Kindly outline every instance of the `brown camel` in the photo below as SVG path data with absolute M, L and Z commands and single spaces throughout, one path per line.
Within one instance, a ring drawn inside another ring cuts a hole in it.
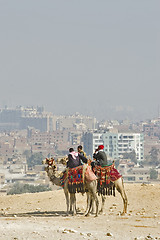
M 97 182 L 96 180 L 89 182 L 84 179 L 84 183 L 85 187 L 88 191 L 87 196 L 87 208 L 85 214 L 85 216 L 88 216 L 91 209 L 92 203 L 92 199 L 95 201 L 96 205 L 96 211 L 95 216 L 98 216 L 98 203 L 99 205 L 97 194 L 96 195 L 97 189 Z M 59 175 L 60 176 L 55 175 L 57 174 L 57 167 L 54 159 L 50 160 L 51 159 L 46 159 L 42 161 L 43 164 L 47 164 L 47 166 L 45 169 L 49 178 L 52 183 L 58 186 L 61 186 L 61 181 L 60 179 L 63 173 L 62 171 Z M 75 193 L 70 193 L 70 199 L 69 196 L 68 183 L 68 179 L 66 179 L 64 183 L 64 192 L 66 200 L 67 208 L 67 216 L 69 213 L 69 207 L 71 212 L 72 211 L 74 216 L 76 213 L 76 197 Z
M 123 177 L 120 177 L 120 178 L 114 181 L 113 184 L 114 182 L 115 187 L 120 194 L 122 198 L 124 206 L 123 204 L 123 210 L 121 214 L 121 215 L 125 215 L 127 212 L 127 206 L 128 202 L 126 193 L 125 192 L 123 180 Z M 101 214 L 103 213 L 104 207 L 105 202 L 106 198 L 102 193 L 101 196 L 102 201 L 101 210 L 98 212 Z M 60 160 L 60 162 L 64 165 L 66 165 L 67 157 L 65 157 Z M 89 202 L 91 201 L 92 203 L 95 202 L 89 199 L 88 198 L 90 198 L 89 194 L 88 196 L 87 194 L 87 201 L 88 202 Z M 94 204 L 93 204 L 92 205 L 92 211 L 95 211 L 93 210 L 94 208 Z M 91 162 L 91 160 L 88 160 L 88 162 Z M 89 204 L 89 203 L 86 203 L 88 204 Z

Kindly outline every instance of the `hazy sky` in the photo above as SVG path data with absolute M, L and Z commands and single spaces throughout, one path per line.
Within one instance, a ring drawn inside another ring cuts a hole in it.
M 47 111 L 51 111 L 55 114 L 71 114 L 75 112 L 79 112 L 83 114 L 94 115 L 99 119 L 123 118 L 140 119 L 151 118 L 158 115 L 158 107 L 160 104 L 160 0 L 119 0 L 115 1 L 107 0 L 56 0 L 58 1 L 50 0 L 0 0 L 0 107 L 8 106 L 13 107 L 18 105 L 29 106 L 44 106 Z

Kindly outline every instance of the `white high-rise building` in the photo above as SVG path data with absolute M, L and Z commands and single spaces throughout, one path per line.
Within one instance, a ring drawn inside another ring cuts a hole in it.
M 144 139 L 143 134 L 139 133 L 122 133 L 106 131 L 98 131 L 90 133 L 86 133 L 83 138 L 83 141 L 84 149 L 88 155 L 92 156 L 95 150 L 98 146 L 99 145 L 103 144 L 104 146 L 104 150 L 109 158 L 114 159 L 118 159 L 122 157 L 124 153 L 129 153 L 133 151 L 134 150 L 136 154 L 137 162 L 140 162 L 144 160 Z
M 142 133 L 118 133 L 118 148 L 119 156 L 126 152 L 132 152 L 134 150 L 136 154 L 137 161 L 139 162 L 144 160 L 144 137 Z

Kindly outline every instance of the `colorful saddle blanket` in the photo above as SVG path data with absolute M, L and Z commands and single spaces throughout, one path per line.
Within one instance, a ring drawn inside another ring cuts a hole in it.
M 98 194 L 108 195 L 112 195 L 112 193 L 115 197 L 115 190 L 114 181 L 115 181 L 121 177 L 120 173 L 115 169 L 114 164 L 107 166 L 103 167 L 99 166 L 95 166 L 93 169 L 93 173 L 90 167 L 84 164 L 75 168 L 67 168 L 63 174 L 61 178 L 61 185 L 64 189 L 64 184 L 67 179 L 68 181 L 68 189 L 70 193 L 74 193 L 79 192 L 83 193 L 88 190 L 84 188 L 84 179 L 88 181 L 94 181 L 92 180 L 98 179 L 98 183 L 97 188 Z
M 79 192 L 83 193 L 87 191 L 84 186 L 84 180 L 87 180 L 85 181 L 90 182 L 96 180 L 97 178 L 91 169 L 91 167 L 85 164 L 74 168 L 67 168 L 62 177 L 61 178 L 61 184 L 64 189 L 64 184 L 67 179 L 68 181 L 68 189 L 70 193 L 74 193 Z
M 63 175 L 61 179 L 61 183 L 62 187 L 64 187 L 64 183 L 68 178 L 68 189 L 70 193 L 82 192 L 86 191 L 84 189 L 84 184 L 83 169 L 83 165 L 73 168 L 70 168 L 66 169 L 66 170 Z
M 114 164 L 111 165 L 102 167 L 100 166 L 96 166 L 93 168 L 93 172 L 94 172 L 98 179 L 98 184 L 97 189 L 99 196 L 100 194 L 107 195 L 112 195 L 112 193 L 115 197 L 115 188 L 114 181 L 115 181 L 121 177 L 123 176 L 115 169 L 115 168 Z

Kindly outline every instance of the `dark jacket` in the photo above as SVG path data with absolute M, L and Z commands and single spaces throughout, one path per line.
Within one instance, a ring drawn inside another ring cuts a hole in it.
M 97 165 L 103 166 L 107 165 L 107 156 L 105 152 L 103 151 L 98 151 L 98 153 L 94 153 L 93 156 L 94 160 L 95 158 L 96 160 Z
M 75 159 L 73 158 L 71 154 L 68 155 L 67 167 L 72 168 L 82 165 L 81 160 L 85 163 L 87 163 L 87 157 L 86 159 L 83 155 L 79 154 L 78 155 Z

